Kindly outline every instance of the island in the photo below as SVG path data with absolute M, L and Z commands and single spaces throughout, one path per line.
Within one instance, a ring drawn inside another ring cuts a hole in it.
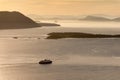
M 68 38 L 120 38 L 120 34 L 115 35 L 103 34 L 95 34 L 87 33 L 73 32 L 51 32 L 53 33 L 49 33 L 47 38 L 45 39 L 55 39 Z

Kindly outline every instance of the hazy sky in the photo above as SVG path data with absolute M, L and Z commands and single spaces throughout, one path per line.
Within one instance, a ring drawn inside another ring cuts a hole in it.
M 83 15 L 94 14 L 98 14 L 115 15 L 120 15 L 120 0 L 0 0 L 0 10 L 3 11 L 9 10 L 10 11 L 19 11 L 24 13 L 25 14 L 32 14 L 49 15 Z

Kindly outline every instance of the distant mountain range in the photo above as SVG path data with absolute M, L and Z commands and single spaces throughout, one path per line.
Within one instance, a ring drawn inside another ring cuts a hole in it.
M 82 20 L 93 21 L 109 21 L 113 20 L 108 18 L 96 16 L 87 16 L 84 18 L 78 20 Z
M 114 21 L 120 21 L 120 17 L 112 19 Z
M 78 16 L 68 15 L 46 15 L 40 16 L 42 15 L 37 15 L 31 14 L 33 15 L 28 15 L 29 17 L 35 20 L 76 20 L 89 21 L 112 21 L 119 22 L 120 21 L 120 17 L 113 18 L 103 15 L 105 16 L 100 15 L 96 15 L 98 16 L 94 15 L 83 16 L 77 15 Z
M 84 18 L 78 20 L 92 21 L 112 21 L 119 22 L 120 21 L 120 17 L 111 19 L 109 18 L 97 16 L 87 16 Z
M 80 18 L 80 16 L 66 15 L 41 15 L 29 14 L 31 15 L 27 15 L 34 20 L 79 20 Z

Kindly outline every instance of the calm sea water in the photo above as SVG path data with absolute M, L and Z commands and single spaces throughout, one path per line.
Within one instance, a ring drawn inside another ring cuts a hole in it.
M 116 34 L 120 34 L 120 23 L 103 23 L 101 22 L 97 23 L 73 22 L 68 23 L 64 22 L 61 22 L 62 26 L 60 27 L 51 27 L 33 28 L 29 29 L 9 30 L 1 30 L 0 33 L 0 80 L 52 80 L 119 80 L 120 78 L 119 73 L 120 75 L 120 39 L 118 38 L 108 38 L 101 39 L 97 38 L 93 39 L 86 39 L 88 38 L 83 39 L 81 38 L 77 39 L 67 38 L 69 39 L 48 40 L 44 38 L 48 35 L 45 35 L 51 32 L 78 32 L 97 33 Z M 49 65 L 39 65 L 38 62 L 44 58 L 53 60 L 53 64 Z M 14 37 L 18 37 L 18 39 L 12 38 Z

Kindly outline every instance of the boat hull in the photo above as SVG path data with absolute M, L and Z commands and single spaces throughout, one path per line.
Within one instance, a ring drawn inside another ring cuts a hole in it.
M 45 60 L 41 61 L 40 60 L 39 64 L 52 64 L 52 61 L 43 61 Z

